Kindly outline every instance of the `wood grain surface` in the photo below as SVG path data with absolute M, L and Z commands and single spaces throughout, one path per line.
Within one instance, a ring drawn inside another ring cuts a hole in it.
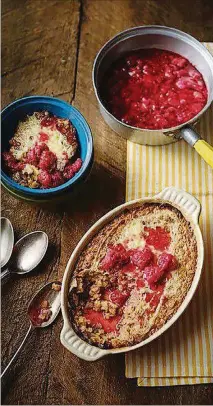
M 43 207 L 32 205 L 14 198 L 2 189 L 2 214 L 10 219 L 14 227 L 16 239 L 31 231 L 40 229 L 47 232 L 50 243 L 46 257 L 35 272 L 23 278 L 14 277 L 2 286 L 2 367 L 6 366 L 27 330 L 29 322 L 26 315 L 27 303 L 36 290 L 46 281 L 62 278 L 67 261 L 77 242 L 94 222 L 112 208 L 125 200 L 126 142 L 110 130 L 101 118 L 92 86 L 91 71 L 94 58 L 101 46 L 114 35 L 122 30 L 136 25 L 151 24 L 162 24 L 179 28 L 195 36 L 202 41 L 213 41 L 213 0 L 82 0 L 2 0 L 2 102 L 3 106 L 21 96 L 35 94 L 57 96 L 75 105 L 84 115 L 92 129 L 95 148 L 95 163 L 89 179 L 79 194 L 69 198 L 65 205 Z M 124 355 L 111 356 L 93 363 L 88 363 L 79 359 L 64 349 L 60 343 L 59 336 L 62 325 L 61 315 L 51 329 L 37 329 L 31 337 L 15 365 L 2 383 L 2 404 L 96 404 L 211 404 L 213 400 L 212 385 L 202 385 L 155 388 L 138 388 L 135 380 L 126 379 L 124 375 Z

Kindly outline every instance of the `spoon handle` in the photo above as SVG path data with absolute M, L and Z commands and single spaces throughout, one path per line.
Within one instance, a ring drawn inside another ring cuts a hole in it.
M 16 359 L 18 355 L 25 343 L 28 337 L 31 332 L 32 330 L 33 332 L 33 327 L 31 323 L 30 326 L 21 344 L 10 361 L 7 366 L 4 370 L 1 375 L 1 379 L 3 377 L 10 367 L 11 365 Z
M 10 272 L 8 268 L 6 269 L 5 270 L 1 272 L 1 280 L 5 278 L 6 276 L 10 274 Z

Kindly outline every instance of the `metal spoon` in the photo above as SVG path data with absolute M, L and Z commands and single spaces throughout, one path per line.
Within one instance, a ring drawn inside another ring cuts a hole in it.
M 46 233 L 41 231 L 36 231 L 26 235 L 19 240 L 15 244 L 11 259 L 9 263 L 7 268 L 1 274 L 1 280 L 7 275 L 11 273 L 24 274 L 34 269 L 40 262 L 43 258 L 46 252 L 48 244 L 48 237 Z
M 11 256 L 13 248 L 14 242 L 14 233 L 13 228 L 11 223 L 8 218 L 2 217 L 1 218 L 1 235 L 0 254 L 0 264 L 1 268 L 5 266 L 9 260 Z
M 35 328 L 44 327 L 51 325 L 57 316 L 60 310 L 61 304 L 61 291 L 54 290 L 53 285 L 54 284 L 61 288 L 61 282 L 55 281 L 56 282 L 51 282 L 43 286 L 36 294 L 31 300 L 28 306 L 28 316 L 30 320 L 30 325 L 28 330 L 21 344 L 18 349 L 1 375 L 1 379 L 3 377 L 13 362 L 14 362 L 27 339 L 30 334 Z M 43 321 L 39 319 L 39 311 L 42 309 L 41 304 L 46 301 L 48 304 L 48 310 L 52 311 L 49 315 L 48 319 Z

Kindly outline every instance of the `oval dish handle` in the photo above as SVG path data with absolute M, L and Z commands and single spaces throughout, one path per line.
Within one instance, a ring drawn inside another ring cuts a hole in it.
M 66 322 L 65 322 L 60 335 L 61 344 L 71 352 L 80 358 L 87 361 L 95 361 L 107 354 L 109 351 L 93 346 L 87 343 L 80 338 L 79 338 L 70 325 L 66 325 Z
M 158 194 L 155 197 L 169 201 L 176 204 L 185 210 L 193 219 L 195 223 L 198 223 L 199 216 L 201 211 L 201 205 L 199 201 L 193 196 L 187 192 L 183 190 L 173 187 L 167 187 Z

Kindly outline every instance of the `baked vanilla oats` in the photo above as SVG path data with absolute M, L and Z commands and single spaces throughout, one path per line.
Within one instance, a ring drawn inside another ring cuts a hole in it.
M 101 348 L 114 348 L 135 345 L 151 335 L 163 326 L 173 315 L 177 311 L 184 299 L 191 285 L 196 270 L 197 260 L 197 244 L 193 229 L 178 209 L 167 203 L 161 204 L 157 203 L 145 203 L 137 208 L 127 209 L 102 228 L 94 237 L 83 251 L 79 258 L 73 275 L 69 297 L 70 315 L 75 332 L 86 341 Z

